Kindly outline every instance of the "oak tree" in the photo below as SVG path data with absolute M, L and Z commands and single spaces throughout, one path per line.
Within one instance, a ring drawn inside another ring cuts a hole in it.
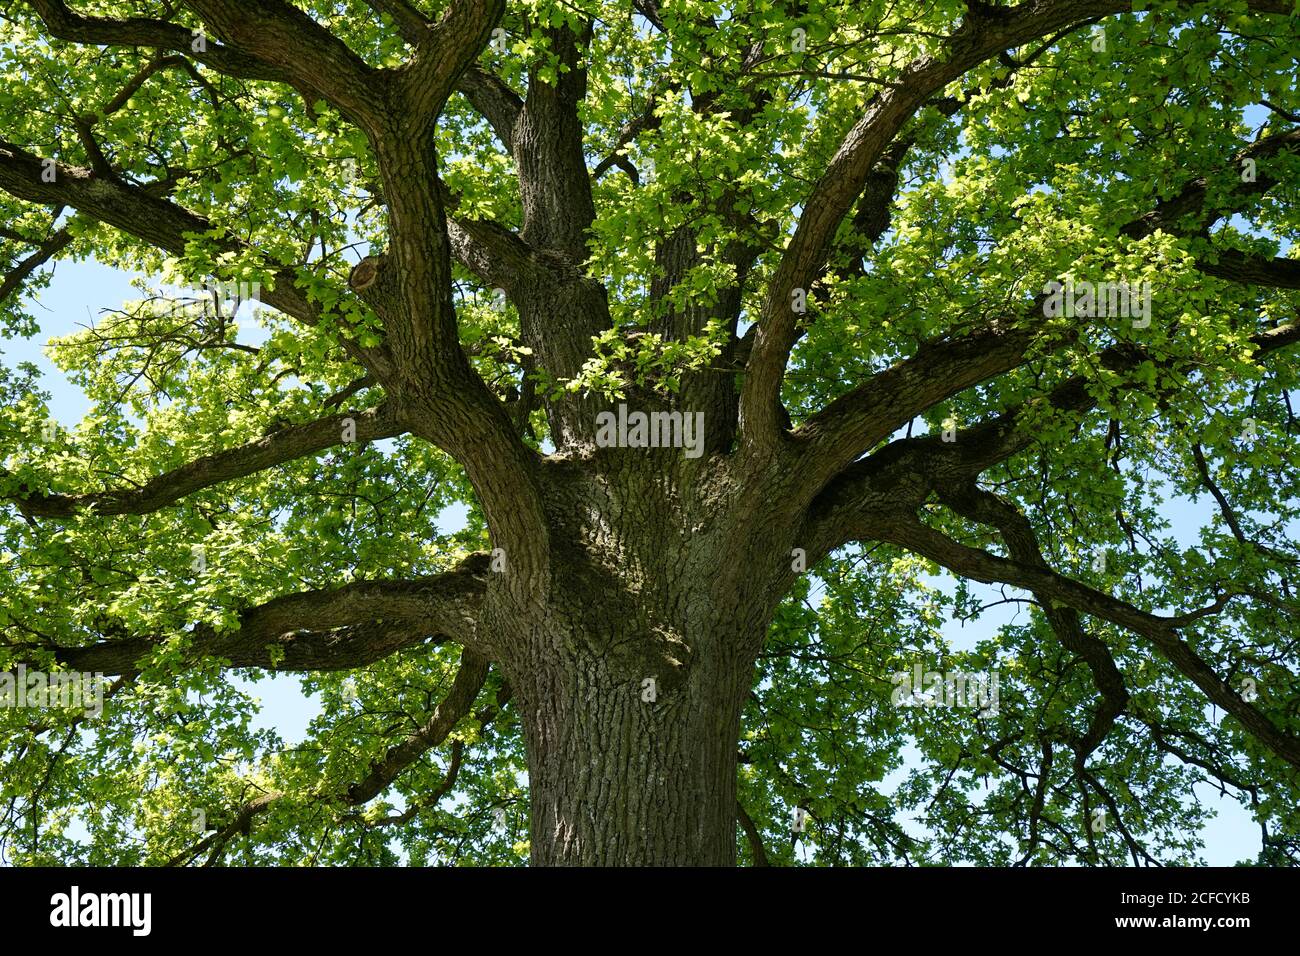
M 0 9 L 0 322 L 9 338 L 39 334 L 33 299 L 67 261 L 90 259 L 143 277 L 141 295 L 50 343 L 49 354 L 93 403 L 76 426 L 55 423 L 32 365 L 0 371 L 0 667 L 25 675 L 105 675 L 102 714 L 73 706 L 3 707 L 3 846 L 19 863 L 435 863 L 635 864 L 1187 862 L 1196 858 L 1206 784 L 1240 802 L 1261 828 L 1261 864 L 1300 856 L 1300 596 L 1294 403 L 1300 232 L 1300 19 L 1293 1 L 967 0 L 7 0 Z M 293 674 L 322 707 L 300 742 L 258 725 L 247 679 Z M 978 618 L 998 591 L 1020 611 L 958 647 L 944 622 Z M 952 689 L 964 674 L 983 690 L 974 706 Z M 463 529 L 439 519 L 463 502 Z

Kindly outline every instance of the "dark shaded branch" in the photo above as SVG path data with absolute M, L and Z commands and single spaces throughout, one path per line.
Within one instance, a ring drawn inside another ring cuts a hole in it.
M 388 15 L 393 21 L 399 34 L 408 43 L 414 46 L 424 41 L 433 23 L 429 19 L 407 0 L 365 0 L 366 5 L 377 12 Z
M 1032 446 L 1037 441 L 1033 425 L 1046 412 L 1081 414 L 1097 407 L 1088 376 L 1076 375 L 1000 414 L 963 430 L 959 441 L 947 443 L 938 435 L 898 439 L 845 468 L 814 498 L 808 510 L 803 537 L 812 563 L 847 541 L 871 537 L 870 528 L 877 512 L 895 507 L 915 509 L 942 486 L 955 487 L 969 483 L 986 470 Z M 1287 323 L 1251 336 L 1258 355 L 1265 356 L 1300 343 L 1300 323 Z M 1146 350 L 1127 344 L 1110 347 L 1097 356 L 1097 365 L 1111 373 L 1126 373 L 1150 357 Z
M 504 0 L 453 0 L 437 23 L 427 28 L 424 37 L 417 42 L 414 57 L 394 74 L 394 94 L 404 114 L 389 120 L 399 120 L 406 135 L 423 136 L 433 125 L 451 93 L 461 84 L 477 110 L 481 108 L 500 136 L 505 130 L 509 98 L 503 84 L 470 66 L 485 46 L 505 7 Z
M 382 125 L 387 109 L 382 85 L 375 70 L 370 67 L 340 39 L 302 10 L 282 0 L 187 0 L 187 5 L 196 11 L 210 30 L 219 38 L 256 57 L 298 89 L 316 92 L 364 129 L 372 132 Z
M 185 254 L 188 237 L 206 233 L 212 228 L 209 220 L 155 194 L 146 187 L 129 185 L 115 179 L 103 179 L 89 169 L 56 163 L 53 167 L 53 182 L 45 182 L 46 166 L 41 158 L 0 139 L 0 189 L 20 199 L 53 206 L 67 205 L 179 258 Z M 316 320 L 316 310 L 295 286 L 295 275 L 286 267 L 275 271 L 275 287 L 262 290 L 263 301 L 299 320 L 313 325 Z M 221 244 L 226 251 L 242 250 L 239 242 L 228 240 Z
M 1129 695 L 1122 675 L 1105 643 L 1085 630 L 1075 609 L 1055 602 L 1049 594 L 1035 590 L 1035 596 L 1049 624 L 1063 646 L 1083 659 L 1102 698 L 1093 715 L 1085 735 L 1075 743 L 1075 768 L 1077 774 L 1083 774 L 1086 760 L 1102 743 L 1117 719 L 1127 708 Z M 998 529 L 1014 561 L 1050 572 L 1030 522 L 1013 504 L 972 484 L 940 491 L 940 497 L 956 512 L 981 523 Z
M 611 166 L 627 164 L 626 169 L 630 169 L 629 174 L 635 183 L 638 178 L 633 167 L 619 152 L 644 131 L 658 129 L 661 121 L 656 114 L 660 98 L 664 92 L 675 91 L 681 85 L 675 81 L 664 84 L 662 89 L 657 88 L 650 91 L 641 112 L 626 123 L 621 129 L 609 154 L 594 167 L 591 174 L 593 180 L 599 180 Z
M 326 399 L 323 403 L 325 407 L 338 407 L 359 392 L 376 385 L 377 381 L 373 375 L 367 374 L 355 380 L 333 395 Z
M 194 49 L 195 37 L 189 28 L 157 18 L 127 18 L 123 19 L 82 16 L 74 12 L 61 0 L 25 0 L 41 18 L 52 37 L 76 43 L 100 46 L 141 47 L 174 51 L 192 58 L 218 72 L 237 78 L 288 82 L 288 74 L 273 64 L 267 63 L 234 46 L 211 42 L 206 43 L 201 51 Z
M 455 642 L 467 647 L 476 647 L 476 625 L 486 585 L 489 557 L 483 553 L 467 557 L 453 570 L 423 578 L 401 581 L 358 581 L 330 590 L 307 591 L 276 598 L 241 613 L 237 629 L 220 632 L 207 623 L 192 629 L 186 654 L 190 660 L 221 659 L 234 668 L 253 667 L 286 672 L 340 671 L 366 666 L 405 648 L 428 642 Z M 52 652 L 59 664 L 81 672 L 130 675 L 138 672 L 139 662 L 167 637 L 163 636 L 116 638 L 83 647 L 34 646 L 29 643 L 9 645 L 17 656 L 27 650 Z
M 523 101 L 506 83 L 491 73 L 475 65 L 470 65 L 461 76 L 457 88 L 469 101 L 475 110 L 486 119 L 506 150 L 513 150 L 515 125 L 523 108 Z
M 470 711 L 486 680 L 489 665 L 486 659 L 465 650 L 451 688 L 425 723 L 414 733 L 401 742 L 390 747 L 382 758 L 373 763 L 364 779 L 340 789 L 331 788 L 306 798 L 308 802 L 360 806 L 386 790 L 403 771 L 431 749 L 444 742 L 453 729 Z M 230 839 L 240 833 L 249 833 L 253 819 L 286 797 L 282 791 L 272 791 L 245 803 L 235 813 L 231 823 L 171 858 L 166 866 L 184 865 L 210 850 L 205 866 L 214 865 Z M 458 774 L 463 754 L 463 744 L 458 740 L 453 744 L 451 760 L 442 785 L 420 803 L 430 807 L 449 792 Z M 494 720 L 511 695 L 506 684 L 498 695 L 495 707 L 484 708 L 476 716 L 482 724 Z M 381 825 L 401 824 L 409 821 L 420 807 L 414 805 L 405 814 L 379 821 Z
M 347 802 L 354 805 L 367 802 L 384 791 L 401 772 L 427 751 L 443 741 L 459 721 L 469 713 L 488 675 L 489 661 L 466 649 L 462 654 L 460 666 L 447 696 L 441 701 L 427 721 L 417 730 L 399 743 L 390 747 L 382 758 L 373 763 L 365 777 L 347 788 Z
M 1272 258 L 1248 255 L 1237 250 L 1225 249 L 1216 252 L 1216 261 L 1211 262 L 1203 257 L 1196 262 L 1197 268 L 1208 275 L 1234 282 L 1279 288 L 1300 289 L 1300 260 L 1276 257 Z
M 761 835 L 754 823 L 742 804 L 738 800 L 737 805 L 737 817 L 749 844 L 755 867 L 769 867 L 769 863 Z
M 785 366 L 796 335 L 797 315 L 790 306 L 794 289 L 809 289 L 821 273 L 837 229 L 861 193 L 869 175 L 906 122 L 939 90 L 988 58 L 1087 19 L 1128 9 L 1120 0 L 1052 0 L 1044 2 L 1029 1 L 994 12 L 972 6 L 960 29 L 946 39 L 938 56 L 921 56 L 904 69 L 898 84 L 875 95 L 861 119 L 851 128 L 804 204 L 798 225 L 770 282 L 741 399 L 742 434 L 748 449 L 762 451 L 774 448 L 781 433 L 779 393 Z
M 1140 240 L 1158 230 L 1177 235 L 1205 235 L 1216 222 L 1241 208 L 1241 200 L 1259 195 L 1277 185 L 1278 180 L 1265 169 L 1258 172 L 1253 181 L 1243 181 L 1241 177 L 1241 162 L 1248 159 L 1256 162 L 1282 154 L 1300 152 L 1300 128 L 1259 140 L 1241 151 L 1218 172 L 1232 184 L 1224 193 L 1224 204 L 1209 205 L 1210 176 L 1203 176 L 1190 180 L 1173 196 L 1158 203 L 1154 209 L 1121 228 L 1120 234 Z
M 103 515 L 145 514 L 167 506 L 194 492 L 219 483 L 246 476 L 343 443 L 345 427 L 355 426 L 356 441 L 360 443 L 396 436 L 403 431 L 387 407 L 360 412 L 340 413 L 305 424 L 287 426 L 254 442 L 202 457 L 156 477 L 135 488 L 70 495 L 17 491 L 12 497 L 21 512 L 32 517 L 70 517 L 84 510 Z
M 0 304 L 4 301 L 23 285 L 34 272 L 51 259 L 55 257 L 70 244 L 73 238 L 67 229 L 60 229 L 39 244 L 35 251 L 20 261 L 4 275 L 0 283 Z
M 956 574 L 985 583 L 1003 583 L 1042 593 L 1047 598 L 1129 630 L 1149 641 L 1187 678 L 1201 690 L 1209 700 L 1236 718 L 1244 728 L 1278 757 L 1300 769 L 1300 739 L 1278 728 L 1263 712 L 1237 694 L 1178 634 L 1178 629 L 1188 623 L 1189 615 L 1166 617 L 1151 614 L 1051 570 L 1021 564 L 960 543 L 931 528 L 913 516 L 895 514 L 881 520 L 876 539 L 891 542 L 932 560 Z
M 660 14 L 657 0 L 632 0 L 632 7 L 661 32 L 666 32 L 666 27 Z
M 258 796 L 241 806 L 229 824 L 217 830 L 193 847 L 188 849 L 167 862 L 166 866 L 175 866 L 194 859 L 206 851 L 210 851 L 204 866 L 210 867 L 220 858 L 221 854 L 232 839 L 241 834 L 249 834 L 253 819 L 268 809 L 284 795 L 276 790 Z
M 389 748 L 384 757 L 372 765 L 365 782 L 349 786 L 341 800 L 344 804 L 359 805 L 379 795 L 400 776 L 401 772 L 424 753 L 443 742 L 458 721 L 451 719 L 453 711 L 462 705 L 451 706 L 453 697 L 464 701 L 464 692 L 458 692 L 454 683 L 451 691 L 429 720 L 415 733 L 402 742 Z M 449 763 L 442 782 L 418 801 L 411 801 L 406 810 L 400 814 L 383 818 L 369 825 L 374 826 L 402 825 L 413 819 L 420 811 L 435 805 L 452 790 L 462 765 L 465 746 L 458 738 L 452 742 Z M 492 703 L 474 713 L 473 718 L 481 727 L 485 727 L 500 716 L 512 696 L 512 689 L 508 683 L 503 683 Z M 473 679 L 479 660 L 465 653 L 455 682 L 460 682 L 462 672 L 470 668 L 469 678 Z

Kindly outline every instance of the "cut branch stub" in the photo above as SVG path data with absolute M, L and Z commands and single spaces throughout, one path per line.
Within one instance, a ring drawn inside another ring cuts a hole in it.
M 362 259 L 350 272 L 348 281 L 349 287 L 358 292 L 365 290 L 374 284 L 386 261 L 386 256 L 382 255 L 368 256 Z

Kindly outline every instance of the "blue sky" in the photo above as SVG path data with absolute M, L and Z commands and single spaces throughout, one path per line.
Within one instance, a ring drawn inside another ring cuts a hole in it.
M 42 329 L 32 340 L 0 340 L 0 362 L 11 367 L 22 361 L 34 362 L 43 372 L 42 387 L 51 393 L 50 413 L 65 426 L 74 426 L 89 408 L 87 397 L 50 362 L 44 347 L 49 338 L 66 335 L 90 323 L 99 309 L 117 307 L 123 300 L 139 298 L 141 294 L 130 286 L 131 275 L 91 262 L 58 262 L 53 283 L 29 307 Z M 320 710 L 317 702 L 302 693 L 297 677 L 275 675 L 254 682 L 240 681 L 241 687 L 262 700 L 257 725 L 274 728 L 289 746 L 304 739 L 308 723 Z M 1206 847 L 1203 855 L 1212 865 L 1227 865 L 1254 857 L 1260 847 L 1259 829 L 1235 801 L 1218 795 L 1211 786 L 1201 785 L 1197 795 L 1203 804 L 1219 812 L 1204 832 Z M 990 609 L 974 624 L 950 619 L 943 631 L 955 649 L 970 647 L 1001 625 L 1029 612 L 1019 605 L 1009 604 Z M 1195 542 L 1198 528 L 1208 519 L 1204 508 L 1185 501 L 1174 500 L 1165 511 L 1181 544 Z M 450 509 L 441 516 L 452 529 L 464 520 L 464 509 Z M 978 591 L 996 601 L 1003 596 L 990 587 Z M 241 339 L 255 341 L 255 329 Z

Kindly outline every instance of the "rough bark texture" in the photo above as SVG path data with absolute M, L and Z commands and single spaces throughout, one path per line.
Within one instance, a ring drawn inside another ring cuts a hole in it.
M 803 548 L 806 568 L 848 541 L 889 541 L 972 579 L 1028 587 L 1049 607 L 1066 644 L 1085 651 L 1106 702 L 1095 725 L 1102 736 L 1123 704 L 1106 648 L 1078 633 L 1079 613 L 1112 623 L 1141 637 L 1277 755 L 1300 767 L 1300 743 L 1232 690 L 1182 639 L 1177 630 L 1227 603 L 1168 618 L 1151 614 L 1053 571 L 1015 505 L 973 493 L 980 474 L 1033 442 L 1022 424 L 1038 406 L 1086 412 L 1096 401 L 1079 377 L 968 427 L 960 444 L 890 435 L 947 398 L 1069 344 L 1005 315 L 931 343 L 845 392 L 793 430 L 780 398 L 792 347 L 803 333 L 790 293 L 810 291 L 884 232 L 910 142 L 903 131 L 924 110 L 954 115 L 944 87 L 999 54 L 1127 9 L 1119 0 L 1027 0 L 1005 8 L 972 3 L 951 31 L 870 99 L 803 200 L 796 230 L 763 271 L 755 268 L 773 244 L 725 188 L 717 206 L 737 228 L 724 249 L 711 248 L 686 224 L 658 243 L 644 332 L 680 342 L 718 319 L 729 334 L 713 367 L 685 374 L 673 407 L 705 416 L 704 455 L 690 460 L 678 449 L 596 448 L 597 414 L 612 403 L 572 392 L 541 397 L 556 453 L 546 458 L 520 438 L 529 401 L 510 409 L 477 374 L 458 338 L 452 259 L 488 288 L 503 288 L 520 315 L 520 336 L 536 368 L 561 381 L 576 376 L 593 354 L 592 338 L 612 329 L 606 286 L 585 269 L 594 208 L 582 113 L 591 27 L 540 27 L 563 68 L 549 83 L 534 66 L 524 98 L 475 61 L 505 7 L 499 0 L 454 0 L 436 24 L 403 0 L 375 0 L 412 47 L 401 67 L 374 69 L 324 26 L 281 0 L 195 0 L 191 5 L 215 38 L 198 62 L 228 76 L 285 85 L 335 106 L 369 140 L 389 221 L 389 243 L 348 289 L 383 325 L 381 345 L 344 347 L 386 397 L 382 408 L 332 414 L 192 462 L 138 486 L 50 495 L 22 486 L 11 495 L 28 520 L 61 520 L 93 507 L 104 515 L 147 514 L 200 489 L 326 449 L 351 417 L 360 441 L 408 433 L 439 447 L 464 467 L 505 565 L 497 570 L 482 553 L 434 579 L 363 583 L 284 596 L 245 611 L 234 635 L 196 628 L 192 650 L 242 666 L 269 666 L 274 646 L 283 669 L 336 670 L 362 666 L 427 639 L 464 645 L 458 685 L 421 730 L 395 745 L 346 799 L 371 799 L 469 712 L 491 665 L 503 671 L 523 718 L 530 771 L 532 860 L 541 864 L 734 864 L 737 852 L 736 752 L 741 712 L 771 615 L 796 576 L 791 552 Z M 102 151 L 85 167 L 60 161 L 47 181 L 43 159 L 0 135 L 0 189 L 23 201 L 71 210 L 175 256 L 212 222 L 166 197 L 168 190 L 116 176 Z M 440 180 L 434 125 L 452 91 L 460 90 L 491 127 L 518 172 L 521 207 L 518 226 L 455 218 L 455 199 Z M 47 34 L 82 44 L 186 53 L 191 31 L 167 20 L 81 17 L 59 0 L 29 0 Z M 1124 229 L 1133 238 L 1158 228 L 1194 234 L 1276 184 L 1264 175 L 1208 208 L 1203 177 Z M 42 647 L 70 665 L 127 674 L 163 635 L 106 634 L 100 644 Z M 735 279 L 711 307 L 657 308 L 707 253 L 733 266 Z M 1202 265 L 1218 277 L 1296 288 L 1296 263 L 1228 253 Z M 937 502 L 1004 537 L 1010 558 L 965 545 L 925 524 L 925 508 Z M 275 261 L 267 303 L 311 326 L 318 308 L 296 289 L 293 264 Z M 769 276 L 751 332 L 738 334 L 745 287 L 758 273 Z M 1300 132 L 1266 136 L 1242 154 L 1250 159 L 1300 151 Z M 1300 326 L 1261 329 L 1253 340 L 1261 356 L 1300 342 Z M 41 244 L 0 290 L 10 292 L 60 247 L 57 236 Z M 1149 358 L 1139 346 L 1114 347 L 1097 357 L 1109 369 L 1132 368 Z M 850 255 L 834 244 L 851 213 L 861 233 Z M 762 96 L 727 113 L 742 126 L 762 113 Z M 736 59 L 735 82 L 742 86 L 761 46 Z M 664 400 L 647 391 L 628 396 L 639 411 L 653 411 Z M 1249 0 L 1257 15 L 1290 13 L 1278 0 Z M 235 815 L 242 827 L 275 800 L 274 794 Z M 722 108 L 707 94 L 689 100 L 700 113 Z M 233 830 L 199 844 L 216 856 Z M 222 252 L 256 253 L 230 238 Z M 653 124 L 631 118 L 626 138 Z
M 644 636 L 611 620 L 598 632 L 576 636 L 555 630 L 549 643 L 538 640 L 536 650 L 543 655 L 513 678 L 524 717 L 529 758 L 532 854 L 534 863 L 546 865 L 734 865 L 735 859 L 736 744 L 742 703 L 751 670 L 705 646 L 688 664 L 665 663 L 655 671 L 668 682 L 652 701 L 641 676 L 618 656 L 618 645 L 641 641 Z
M 649 451 L 638 461 L 614 448 L 582 463 L 555 463 L 546 474 L 554 574 L 540 606 L 518 607 L 490 579 L 487 612 L 489 641 L 516 695 L 528 748 L 533 862 L 570 865 L 733 865 L 736 851 L 736 760 L 741 708 L 752 684 L 753 668 L 774 604 L 763 598 L 784 566 L 775 555 L 779 534 L 755 538 L 756 524 L 736 520 L 738 514 L 762 510 L 738 498 L 730 476 L 686 460 L 679 449 Z

